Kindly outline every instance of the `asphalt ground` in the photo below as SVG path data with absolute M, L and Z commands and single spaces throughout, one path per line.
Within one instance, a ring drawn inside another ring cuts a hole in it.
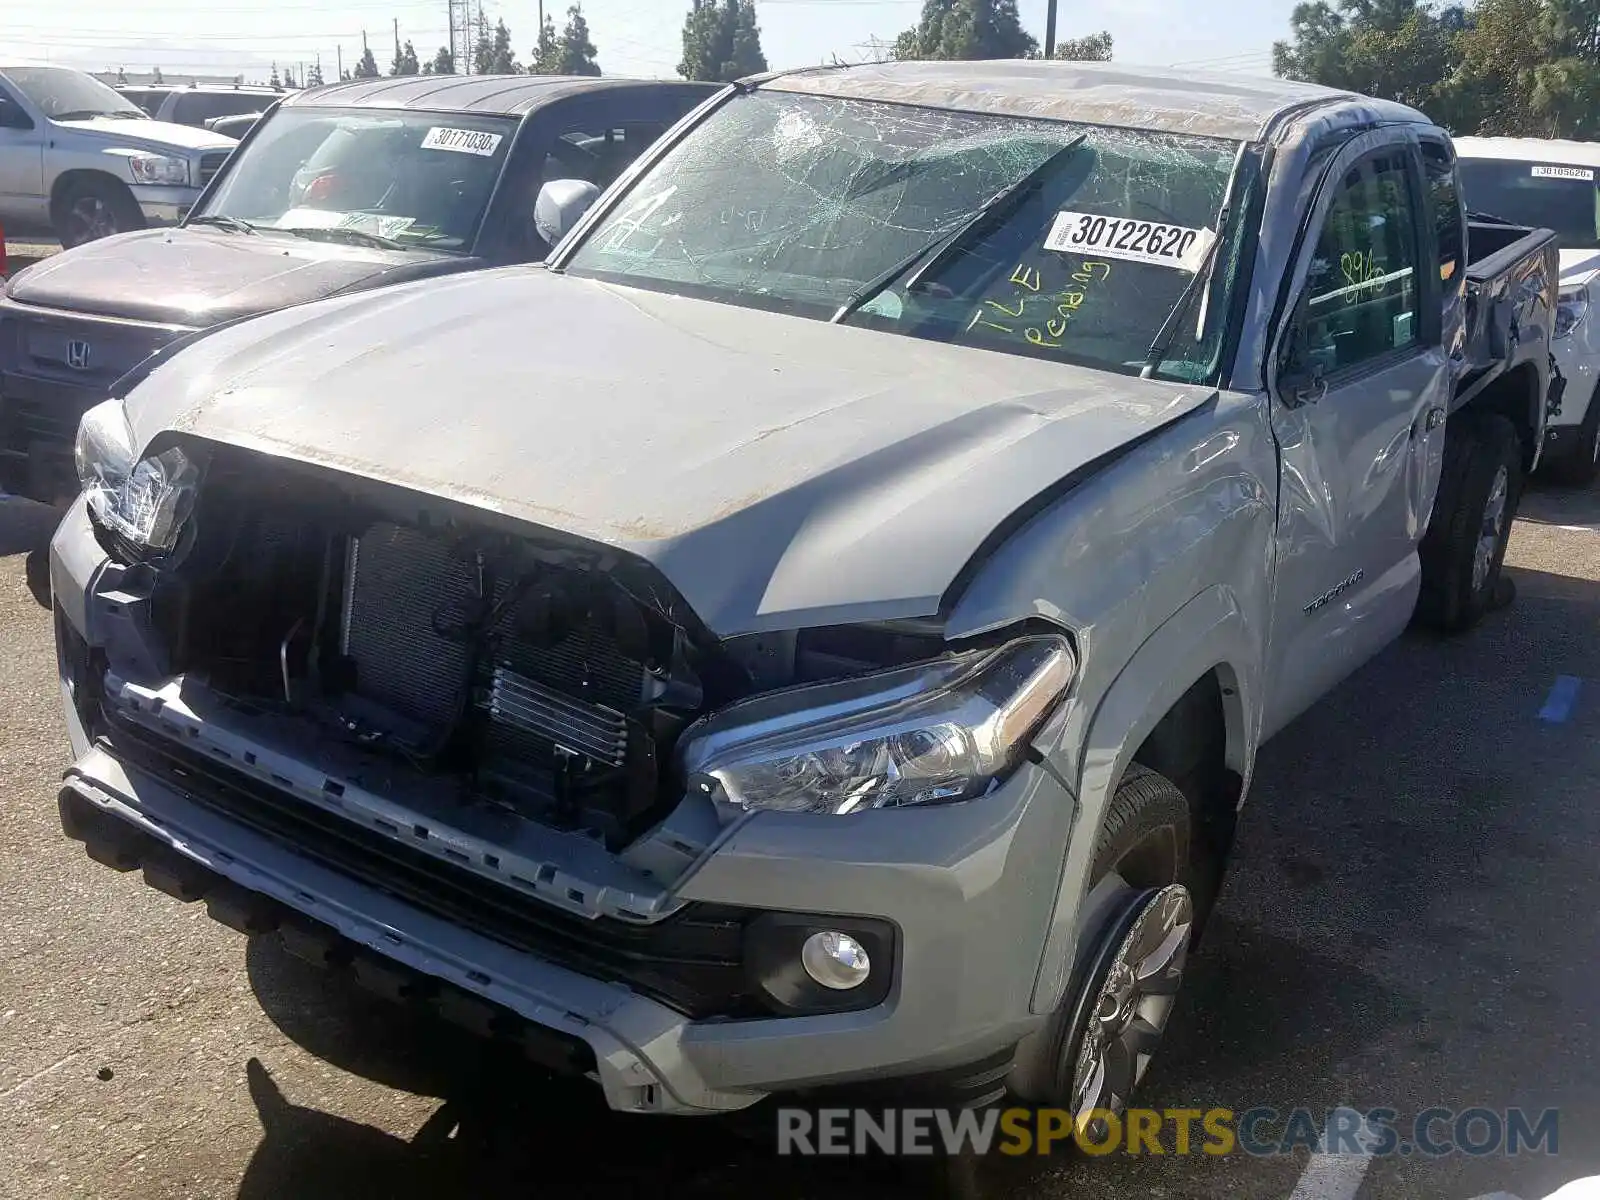
M 1600 759 L 1600 495 L 1540 491 L 1527 497 L 1508 560 L 1520 591 L 1515 604 L 1460 641 L 1407 635 L 1262 751 L 1231 876 L 1141 1100 L 1154 1108 L 1390 1108 L 1405 1116 L 1430 1108 L 1559 1108 L 1558 1154 L 1376 1157 L 1332 1180 L 1302 1150 L 1280 1157 L 1145 1154 L 989 1160 L 978 1169 L 984 1194 L 1028 1200 L 1149 1196 L 1196 1200 L 1462 1200 L 1502 1191 L 1533 1200 L 1578 1177 L 1600 1173 L 1600 1083 L 1595 1043 L 1600 994 L 1597 776 Z M 26 586 L 23 554 L 49 531 L 48 511 L 14 500 L 0 502 L 0 1023 L 0 1198 L 153 1198 L 690 1197 L 707 1200 L 928 1196 L 928 1178 L 907 1169 L 778 1157 L 715 1121 L 610 1116 L 586 1085 L 561 1084 L 513 1067 L 482 1045 L 412 1018 L 287 955 L 273 936 L 245 939 L 140 882 L 91 862 L 59 832 L 54 795 L 66 757 L 47 614 Z

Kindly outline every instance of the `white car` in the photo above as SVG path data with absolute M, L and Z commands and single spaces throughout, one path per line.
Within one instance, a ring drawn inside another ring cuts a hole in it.
M 1567 381 L 1559 413 L 1548 417 L 1545 452 L 1546 472 L 1569 483 L 1588 484 L 1600 473 L 1600 405 L 1593 402 L 1600 368 L 1600 315 L 1591 315 L 1592 304 L 1600 298 L 1600 192 L 1596 188 L 1600 165 L 1600 143 L 1557 140 L 1467 137 L 1455 139 L 1466 206 L 1470 212 L 1488 214 L 1516 224 L 1550 228 L 1558 234 L 1560 249 L 1560 298 L 1553 344 L 1556 360 Z

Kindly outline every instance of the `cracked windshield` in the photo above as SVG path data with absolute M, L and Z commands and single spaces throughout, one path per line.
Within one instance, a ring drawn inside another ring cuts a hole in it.
M 1192 304 L 1162 368 L 1165 375 L 1196 381 L 1212 376 L 1221 322 L 1213 319 L 1197 338 L 1202 316 L 1222 295 L 1200 304 L 1190 283 L 1198 274 L 1225 292 L 1237 248 L 1212 248 L 1237 145 L 1220 140 L 767 92 L 734 99 L 664 159 L 600 225 L 569 264 L 574 273 L 751 306 L 864 325 L 919 337 L 1135 372 L 1143 367 L 1170 311 Z
M 512 139 L 514 122 L 503 118 L 286 107 L 263 126 L 247 153 L 190 222 L 288 233 L 307 238 L 453 250 L 470 249 Z

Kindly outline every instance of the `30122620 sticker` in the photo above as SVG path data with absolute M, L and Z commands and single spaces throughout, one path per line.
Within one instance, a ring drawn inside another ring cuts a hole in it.
M 1198 269 L 1216 236 L 1210 229 L 1061 210 L 1057 215 L 1045 239 L 1044 248 L 1056 252 L 1082 254 L 1162 266 L 1191 272 Z
M 493 156 L 503 138 L 501 134 L 444 127 L 434 127 L 429 129 L 421 143 L 421 148 L 442 150 L 486 156 Z

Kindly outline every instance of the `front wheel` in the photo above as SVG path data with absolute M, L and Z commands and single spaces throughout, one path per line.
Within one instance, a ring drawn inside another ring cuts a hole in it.
M 144 216 L 132 195 L 122 183 L 110 177 L 91 176 L 70 184 L 59 202 L 54 221 L 58 237 L 65 250 L 87 242 L 145 227 Z
M 1494 604 L 1511 529 L 1523 486 L 1522 449 L 1515 429 L 1507 418 L 1494 414 L 1476 414 L 1453 420 L 1447 431 L 1444 459 L 1432 518 L 1420 548 L 1422 584 L 1416 615 L 1419 622 L 1446 632 L 1462 632 L 1475 626 Z
M 1196 925 L 1196 904 L 1185 881 L 1190 835 L 1189 809 L 1184 795 L 1165 777 L 1136 764 L 1119 784 L 1101 831 L 1079 938 L 1085 950 L 1059 1019 L 1053 1100 L 1070 1112 L 1079 1136 L 1100 1144 L 1108 1137 L 1109 1116 L 1121 1119 L 1163 1038 L 1181 983 Z
M 1565 448 L 1560 457 L 1541 473 L 1562 485 L 1579 487 L 1591 485 L 1600 474 L 1600 392 L 1591 396 L 1583 419 L 1574 431 L 1576 435 L 1571 445 Z

